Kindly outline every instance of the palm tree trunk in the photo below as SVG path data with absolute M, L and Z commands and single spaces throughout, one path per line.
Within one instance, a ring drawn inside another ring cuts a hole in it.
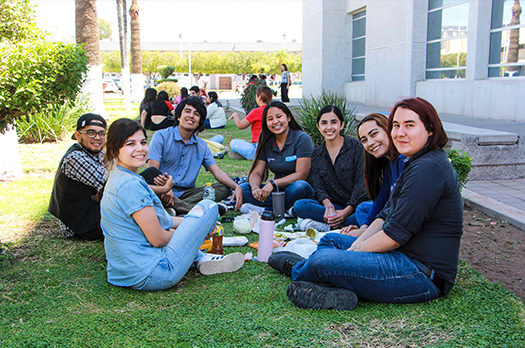
M 120 48 L 123 85 L 124 105 L 124 110 L 131 110 L 130 85 L 129 58 L 128 60 L 127 34 L 126 1 L 124 0 L 117 0 L 117 13 L 118 17 L 119 37 Z
M 132 4 L 129 11 L 129 14 L 131 18 L 131 65 L 132 93 L 131 98 L 133 102 L 140 102 L 143 97 L 145 80 L 142 71 L 142 58 L 140 34 L 139 7 L 136 0 L 132 0 Z
M 508 49 L 507 63 L 517 63 L 519 55 L 519 28 L 517 29 L 510 29 L 509 51 Z M 510 24 L 511 26 L 520 24 L 520 16 L 522 12 L 522 8 L 521 8 L 519 0 L 515 0 L 514 4 L 512 8 L 512 19 Z M 518 67 L 508 67 L 508 73 L 518 71 Z
M 89 59 L 89 64 L 85 82 L 82 87 L 82 91 L 90 100 L 95 112 L 108 119 L 108 115 L 105 110 L 103 102 L 102 67 L 100 54 L 98 20 L 96 6 L 96 0 L 75 0 L 76 43 L 83 46 Z

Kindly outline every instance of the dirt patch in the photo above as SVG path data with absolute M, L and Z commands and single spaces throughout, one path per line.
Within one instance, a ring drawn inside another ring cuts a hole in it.
M 490 282 L 500 282 L 502 286 L 525 301 L 525 232 L 507 223 L 490 217 L 483 213 L 465 206 L 464 213 L 464 232 L 460 252 L 460 257 L 485 276 Z

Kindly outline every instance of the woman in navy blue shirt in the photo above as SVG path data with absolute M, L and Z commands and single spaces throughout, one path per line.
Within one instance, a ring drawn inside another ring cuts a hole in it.
M 388 131 L 388 118 L 382 114 L 376 113 L 372 113 L 360 121 L 357 128 L 358 136 L 365 150 L 364 179 L 367 191 L 369 196 L 373 201 L 364 202 L 359 205 L 356 210 L 356 219 L 359 226 L 349 226 L 340 232 L 355 236 L 361 235 L 377 216 L 389 199 L 391 191 L 403 169 L 407 159 L 405 155 L 400 155 L 398 151 L 393 144 L 391 137 Z
M 277 190 L 285 192 L 285 209 L 291 208 L 297 199 L 313 198 L 313 189 L 306 180 L 310 172 L 313 143 L 309 135 L 305 133 L 295 120 L 291 112 L 285 104 L 275 101 L 269 103 L 263 112 L 262 128 L 254 161 L 248 175 L 249 182 L 242 184 L 244 207 L 240 211 L 258 210 L 257 208 L 273 207 L 271 193 Z M 274 178 L 265 184 L 268 178 L 268 171 L 274 172 Z
M 287 296 L 298 307 L 351 310 L 356 307 L 359 298 L 377 302 L 394 303 L 413 303 L 429 301 L 447 294 L 454 285 L 458 267 L 459 250 L 463 224 L 463 205 L 458 178 L 443 148 L 449 141 L 435 109 L 430 103 L 420 98 L 400 100 L 393 108 L 389 120 L 389 129 L 395 146 L 399 152 L 410 159 L 398 179 L 387 204 L 365 232 L 358 237 L 335 233 L 328 233 L 321 239 L 315 252 L 307 259 L 302 259 L 299 255 L 287 252 L 276 253 L 268 260 L 271 266 L 292 277 L 295 281 L 287 286 Z

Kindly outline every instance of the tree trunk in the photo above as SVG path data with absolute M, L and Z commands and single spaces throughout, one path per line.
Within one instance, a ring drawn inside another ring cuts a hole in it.
M 132 4 L 129 11 L 129 14 L 131 18 L 131 64 L 132 94 L 131 98 L 133 102 L 139 102 L 142 100 L 144 93 L 144 88 L 145 80 L 142 71 L 142 58 L 140 34 L 139 7 L 136 0 L 132 0 Z
M 95 112 L 107 119 L 108 115 L 104 108 L 103 99 L 102 70 L 102 66 L 100 54 L 98 22 L 95 0 L 75 0 L 75 13 L 76 35 L 76 41 L 78 45 L 84 44 L 83 46 L 89 59 L 89 64 L 85 82 L 82 87 L 82 91 L 91 102 Z
M 124 110 L 131 110 L 130 85 L 129 62 L 128 56 L 127 37 L 127 27 L 126 4 L 126 0 L 117 0 L 117 10 L 118 20 L 119 34 L 119 38 L 121 57 L 122 76 L 123 84 L 124 106 Z
M 17 134 L 14 124 L 8 124 L 4 133 L 0 132 L 0 146 L 3 150 L 3 154 L 0 158 L 0 181 L 13 180 L 18 179 L 22 177 L 22 170 L 19 151 Z
M 518 62 L 519 52 L 519 29 L 510 29 L 509 51 L 508 49 L 507 63 L 514 63 Z M 520 24 L 520 16 L 522 12 L 522 8 L 521 8 L 519 0 L 515 0 L 514 4 L 512 8 L 512 19 L 510 25 L 512 26 Z M 514 67 L 508 67 L 507 72 L 514 72 L 518 70 L 518 67 L 512 66 Z

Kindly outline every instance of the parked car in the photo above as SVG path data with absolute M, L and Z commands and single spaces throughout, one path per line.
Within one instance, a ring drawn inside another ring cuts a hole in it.
M 122 79 L 118 78 L 112 78 L 112 79 L 115 83 L 120 91 L 124 90 L 123 89 L 123 83 Z
M 116 83 L 111 79 L 104 79 L 103 82 L 104 86 L 105 84 L 104 91 L 105 93 L 109 93 L 107 92 L 114 93 L 118 93 L 119 91 L 119 89 Z
M 294 81 L 293 80 L 292 85 L 297 85 L 302 86 L 302 81 Z

